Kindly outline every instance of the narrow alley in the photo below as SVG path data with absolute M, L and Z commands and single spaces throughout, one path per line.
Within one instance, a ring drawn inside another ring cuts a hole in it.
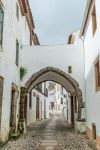
M 71 0 L 25 0 L 0 0 L 0 150 L 93 150 L 100 150 L 100 118 L 98 114 L 100 114 L 100 0 L 79 0 L 75 1 Z
M 13 140 L 8 142 L 1 150 L 92 150 L 92 149 L 88 147 L 88 140 L 85 134 L 81 135 L 75 132 L 75 130 L 71 128 L 71 127 L 67 125 L 64 119 L 60 116 L 58 116 L 56 115 L 49 119 L 45 120 L 44 120 L 40 122 L 39 121 L 35 123 L 30 125 L 27 129 L 27 133 L 20 136 L 21 137 L 14 141 Z

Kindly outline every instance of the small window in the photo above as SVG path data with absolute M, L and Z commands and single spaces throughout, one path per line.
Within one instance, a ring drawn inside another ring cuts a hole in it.
M 94 124 L 92 124 L 92 136 L 93 140 L 96 140 L 96 125 Z
M 96 90 L 100 90 L 100 74 L 99 61 L 99 56 L 98 56 L 95 62 L 95 73 L 96 85 Z
M 16 63 L 17 67 L 19 63 L 19 43 L 17 39 L 16 41 Z
M 0 44 L 2 48 L 3 35 L 3 24 L 4 16 L 4 12 L 0 4 Z
M 29 107 L 31 110 L 32 106 L 32 95 L 30 91 L 29 96 Z
M 75 36 L 71 34 L 68 39 L 68 44 L 74 44 L 75 40 Z
M 93 9 L 92 16 L 92 23 L 93 35 L 95 34 L 97 27 L 97 22 L 96 15 L 96 11 L 95 4 Z
M 17 2 L 16 4 L 16 14 L 18 21 L 19 19 L 19 8 Z
M 63 106 L 63 98 L 61 98 L 61 103 Z
M 44 95 L 47 96 L 48 96 L 48 89 L 46 88 L 44 92 Z
M 42 83 L 38 84 L 35 88 L 40 92 L 42 92 Z

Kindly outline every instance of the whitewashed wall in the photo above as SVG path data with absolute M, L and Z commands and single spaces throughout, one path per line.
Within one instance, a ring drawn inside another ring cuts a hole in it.
M 55 89 L 53 89 L 49 91 L 48 95 L 48 99 L 49 103 L 51 102 L 55 102 Z
M 2 118 L 1 123 L 2 121 L 1 128 L 1 132 L 0 137 L 3 141 L 7 139 L 8 138 L 9 130 L 10 113 L 11 101 L 11 90 L 12 82 L 17 85 L 19 90 L 20 83 L 19 76 L 19 72 L 20 62 L 18 68 L 15 63 L 16 53 L 16 39 L 18 39 L 20 46 L 20 48 L 22 44 L 26 44 L 26 42 L 29 46 L 29 37 L 30 35 L 28 30 L 29 29 L 25 30 L 25 18 L 21 16 L 21 12 L 19 12 L 19 21 L 17 20 L 16 13 L 16 0 L 12 1 L 5 0 L 3 1 L 4 7 L 4 21 L 3 40 L 3 44 L 2 49 L 0 46 L 0 75 L 5 78 L 4 79 L 3 97 L 2 110 Z M 19 112 L 19 107 L 17 107 L 17 115 L 16 113 L 17 117 L 18 115 L 16 123 L 18 122 Z M 19 104 L 19 98 L 18 96 L 17 105 L 18 106 Z
M 29 124 L 36 122 L 36 100 L 37 100 L 36 96 L 33 96 L 35 94 L 33 94 L 34 92 L 37 96 L 38 94 L 39 100 L 39 120 L 44 119 L 50 118 L 49 117 L 49 103 L 48 98 L 38 91 L 39 90 L 33 89 L 31 93 L 32 94 L 32 107 L 30 110 L 29 105 L 29 97 L 28 99 L 27 114 L 27 125 L 31 125 Z M 44 100 L 46 100 L 46 110 L 44 110 Z M 46 118 L 44 118 L 44 113 L 46 113 Z M 41 101 L 42 103 L 42 108 L 41 105 Z
M 83 96 L 84 100 L 85 98 L 84 81 L 84 57 L 83 44 L 81 40 L 78 40 L 75 44 L 71 45 L 62 45 L 44 46 L 30 46 L 32 47 L 27 46 L 23 46 L 21 52 L 21 62 L 22 66 L 26 67 L 27 69 L 27 73 L 23 81 L 23 84 L 29 79 L 31 75 L 44 68 L 49 66 L 57 68 L 64 71 L 64 72 L 68 73 L 68 66 L 71 65 L 72 67 L 72 72 L 71 76 L 75 79 L 77 80 L 80 85 L 81 90 L 82 88 Z
M 96 131 L 98 136 L 100 136 L 100 117 L 98 116 L 100 113 L 100 91 L 96 92 L 95 87 L 96 87 L 95 82 L 95 75 L 94 62 L 96 58 L 99 54 L 100 57 L 100 0 L 96 0 L 95 3 L 96 7 L 97 21 L 97 29 L 95 34 L 93 38 L 92 23 L 92 16 L 89 22 L 88 28 L 86 34 L 84 45 L 85 45 L 85 71 L 86 87 L 86 105 L 87 121 L 87 126 L 90 128 L 92 128 L 92 123 L 96 123 Z

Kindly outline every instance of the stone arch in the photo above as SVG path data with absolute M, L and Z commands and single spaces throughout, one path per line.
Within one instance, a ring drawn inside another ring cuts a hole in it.
M 21 90 L 21 100 L 20 105 L 22 106 L 24 105 L 25 95 L 29 92 L 38 84 L 45 81 L 51 80 L 56 82 L 64 86 L 63 87 L 74 96 L 74 95 L 77 96 L 78 104 L 78 115 L 77 119 L 80 120 L 81 118 L 81 113 L 83 104 L 82 93 L 81 88 L 80 90 L 79 85 L 77 81 L 68 74 L 67 74 L 63 71 L 59 69 L 51 67 L 47 67 L 47 68 L 42 69 L 34 74 L 32 75 L 31 76 L 27 82 L 26 81 L 25 87 L 22 87 Z M 23 121 L 24 117 L 24 112 L 22 108 L 20 112 L 20 117 Z

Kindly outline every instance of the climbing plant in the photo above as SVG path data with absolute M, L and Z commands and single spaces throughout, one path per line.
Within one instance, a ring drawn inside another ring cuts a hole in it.
M 21 81 L 27 72 L 27 69 L 24 67 L 20 67 L 20 79 Z

